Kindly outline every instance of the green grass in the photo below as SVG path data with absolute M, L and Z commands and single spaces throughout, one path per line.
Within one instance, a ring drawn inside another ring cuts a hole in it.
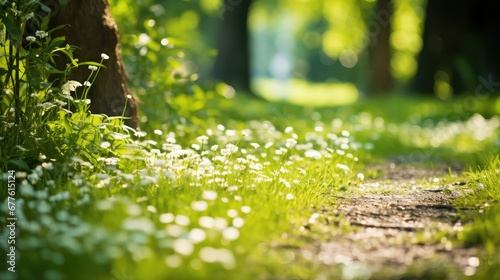
M 141 157 L 134 159 L 127 155 L 115 158 L 96 158 L 104 166 L 100 171 L 90 162 L 75 158 L 70 164 L 78 166 L 77 171 L 67 172 L 65 179 L 47 180 L 55 173 L 54 165 L 49 161 L 36 166 L 32 173 L 17 172 L 18 184 L 17 216 L 20 221 L 18 274 L 23 279 L 32 279 L 41 275 L 42 279 L 109 279 L 110 271 L 125 269 L 125 273 L 145 279 L 208 279 L 240 276 L 250 280 L 260 275 L 300 275 L 304 277 L 311 272 L 304 267 L 290 269 L 279 264 L 280 255 L 273 256 L 273 242 L 308 218 L 312 206 L 323 205 L 353 177 L 351 170 L 357 159 L 351 152 L 351 141 L 347 135 L 327 136 L 327 131 L 302 130 L 299 137 L 291 127 L 281 131 L 268 121 L 248 121 L 243 130 L 217 125 L 207 129 L 206 134 L 193 137 L 170 131 L 163 131 L 128 143 L 143 152 Z M 269 243 L 269 256 L 262 256 L 257 249 L 261 243 Z M 88 265 L 99 269 L 89 271 Z M 104 140 L 99 146 L 108 146 Z
M 498 155 L 489 159 L 488 164 L 484 167 L 476 171 L 470 171 L 466 176 L 469 182 L 464 191 L 466 194 L 457 202 L 457 206 L 469 209 L 463 216 L 465 221 L 469 223 L 458 236 L 460 241 L 467 246 L 480 246 L 486 250 L 481 255 L 480 260 L 482 264 L 478 269 L 476 276 L 479 279 L 497 279 L 500 275 L 500 259 L 497 253 L 500 247 L 500 238 L 498 234 L 498 225 L 500 222 L 500 206 L 498 203 L 500 200 L 500 159 Z
M 68 163 L 42 161 L 30 172 L 15 172 L 18 179 L 17 213 L 19 230 L 17 240 L 19 257 L 17 267 L 20 279 L 123 279 L 127 276 L 134 276 L 138 279 L 246 279 L 281 277 L 308 279 L 324 270 L 321 265 L 281 249 L 299 247 L 311 240 L 322 240 L 332 227 L 318 227 L 308 234 L 301 229 L 313 214 L 324 208 L 333 210 L 338 201 L 335 197 L 355 192 L 365 165 L 383 160 L 385 156 L 407 155 L 417 151 L 432 151 L 431 158 L 437 162 L 449 160 L 466 163 L 470 156 L 455 146 L 461 143 L 479 151 L 493 151 L 497 148 L 498 124 L 494 118 L 486 119 L 474 115 L 461 121 L 428 123 L 428 119 L 439 111 L 440 107 L 422 112 L 420 119 L 402 118 L 400 112 L 395 116 L 371 103 L 327 109 L 304 108 L 288 104 L 274 104 L 236 96 L 233 100 L 217 99 L 207 105 L 207 111 L 214 110 L 203 133 L 194 124 L 147 131 L 127 143 L 137 152 L 127 153 L 123 143 L 115 147 L 114 157 L 95 156 L 102 169 L 87 161 L 75 158 Z M 487 211 L 493 216 L 483 216 L 482 226 L 472 227 L 462 239 L 466 242 L 483 244 L 488 248 L 497 246 L 499 241 L 493 231 L 499 213 Z M 484 185 L 498 186 L 498 163 L 485 171 L 473 173 L 474 181 L 482 181 Z M 437 147 L 432 146 L 432 135 L 451 126 L 457 129 Z M 491 187 L 481 198 L 491 204 L 498 200 L 498 189 Z M 471 124 L 481 124 L 487 137 L 478 142 L 473 133 L 478 127 Z M 406 101 L 401 103 L 409 115 L 419 103 Z M 349 227 L 338 225 L 336 230 L 349 232 Z M 4 202 L 1 208 L 4 216 L 7 208 Z M 109 139 L 99 144 L 105 148 Z M 417 142 L 411 136 L 420 137 Z M 69 171 L 61 173 L 61 168 Z

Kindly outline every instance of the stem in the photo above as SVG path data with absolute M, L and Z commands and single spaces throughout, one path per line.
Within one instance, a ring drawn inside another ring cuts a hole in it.
M 20 88 L 20 78 L 19 74 L 20 70 L 20 54 L 19 45 L 15 50 L 15 56 L 13 65 L 15 73 L 14 82 L 14 91 L 15 113 L 15 121 L 18 126 L 21 122 L 21 117 L 22 111 L 21 111 Z M 15 26 L 21 29 L 20 15 L 15 15 Z M 21 6 L 21 1 L 17 0 L 16 3 L 18 10 Z M 22 42 L 22 38 L 17 38 L 19 39 L 19 43 Z M 12 38 L 11 40 L 11 47 L 12 45 Z
M 124 121 L 126 109 L 127 109 L 128 101 L 129 97 L 128 99 L 128 96 L 126 96 L 125 104 L 122 112 L 122 120 Z
M 19 50 L 16 50 L 15 59 L 15 72 L 14 93 L 15 105 L 16 123 L 20 125 L 21 119 L 21 110 L 20 89 L 20 79 L 19 75 L 20 69 L 20 59 Z

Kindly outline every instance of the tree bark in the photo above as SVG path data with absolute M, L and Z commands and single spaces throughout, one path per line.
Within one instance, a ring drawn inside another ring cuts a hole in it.
M 217 43 L 218 54 L 215 61 L 213 71 L 214 77 L 223 81 L 236 88 L 250 93 L 250 70 L 248 38 L 249 36 L 248 25 L 247 23 L 249 10 L 252 0 L 227 0 L 223 2 L 223 7 L 219 15 L 222 22 L 219 31 Z
M 457 76 L 458 71 L 453 61 L 462 50 L 468 32 L 467 13 L 467 1 L 439 0 L 441 1 L 428 1 L 426 9 L 426 17 L 424 25 L 423 42 L 423 46 L 418 59 L 418 69 L 411 86 L 412 90 L 423 94 L 432 95 L 434 91 L 434 77 L 437 71 L 441 70 L 447 72 L 450 76 L 451 84 L 455 90 L 462 88 L 461 81 Z
M 137 102 L 133 97 L 128 99 L 132 94 L 127 84 L 127 77 L 120 53 L 118 28 L 110 12 L 108 0 L 70 0 L 65 8 L 54 15 L 50 21 L 50 29 L 64 24 L 70 25 L 55 32 L 54 36 L 65 36 L 68 44 L 80 47 L 74 53 L 74 57 L 78 58 L 80 62 L 89 61 L 100 61 L 102 52 L 110 57 L 102 63 L 107 67 L 101 69 L 96 79 L 90 88 L 88 96 L 91 100 L 90 109 L 92 113 L 101 113 L 111 116 L 121 116 L 125 107 L 126 124 L 134 128 L 138 128 L 138 113 Z M 87 67 L 81 66 L 71 72 L 70 79 L 76 80 L 82 83 L 88 78 L 90 71 Z M 65 61 L 58 61 L 58 64 L 67 65 Z
M 370 68 L 371 72 L 370 83 L 368 90 L 370 93 L 379 95 L 388 93 L 392 88 L 391 65 L 390 66 L 391 56 L 390 38 L 391 30 L 391 19 L 393 11 L 393 5 L 392 0 L 378 0 L 376 10 L 375 9 L 374 17 L 368 26 L 368 30 L 370 37 L 370 45 L 369 49 L 370 59 Z

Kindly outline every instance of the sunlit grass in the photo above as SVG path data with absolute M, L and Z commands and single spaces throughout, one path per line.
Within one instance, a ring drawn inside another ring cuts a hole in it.
M 469 224 L 465 226 L 459 235 L 459 240 L 467 246 L 480 246 L 486 249 L 480 256 L 480 262 L 482 265 L 474 272 L 479 279 L 494 279 L 500 277 L 500 259 L 498 255 L 498 249 L 500 246 L 500 238 L 498 234 L 498 225 L 500 222 L 500 206 L 498 203 L 500 199 L 500 159 L 498 155 L 488 159 L 487 166 L 479 171 L 470 171 L 466 176 L 470 180 L 464 190 L 466 194 L 455 204 L 460 207 L 468 209 L 464 216 Z
M 314 83 L 303 80 L 293 79 L 285 81 L 270 79 L 257 79 L 253 82 L 255 91 L 267 99 L 275 101 L 280 100 L 285 100 L 295 104 L 309 106 L 319 106 L 323 107 L 343 105 L 348 105 L 357 101 L 359 97 L 359 94 L 356 86 L 350 83 L 335 83 L 331 82 L 327 83 Z
M 207 279 L 215 277 L 222 279 L 234 272 L 246 279 L 252 279 L 257 274 L 281 274 L 281 269 L 266 272 L 265 267 L 247 271 L 246 266 L 256 266 L 265 260 L 273 264 L 272 257 L 254 260 L 259 243 L 271 242 L 293 228 L 299 227 L 312 206 L 321 205 L 344 186 L 352 175 L 351 170 L 357 159 L 347 130 L 338 135 L 326 131 L 320 126 L 312 127 L 305 139 L 296 134 L 292 126 L 280 131 L 269 122 L 252 121 L 244 130 L 235 130 L 220 124 L 208 129 L 205 134 L 188 140 L 171 132 L 154 132 L 165 136 L 161 142 L 140 138 L 132 144 L 143 149 L 142 163 L 130 168 L 134 161 L 126 157 L 102 158 L 104 171 L 96 172 L 90 163 L 75 158 L 74 164 L 82 165 L 82 171 L 68 174 L 68 180 L 46 181 L 54 169 L 49 161 L 40 165 L 28 174 L 18 173 L 20 198 L 17 214 L 22 220 L 19 241 L 22 254 L 29 256 L 21 262 L 20 275 L 26 279 L 42 275 L 42 279 L 75 279 L 93 277 L 88 271 L 68 266 L 70 260 L 78 258 L 90 265 L 100 266 L 110 263 L 126 267 L 127 272 L 145 279 L 164 279 L 165 275 L 170 275 L 171 279 Z M 156 268 L 152 271 L 144 269 L 153 264 Z M 186 146 L 178 144 L 179 137 Z
M 153 122 L 149 125 L 157 129 L 125 137 L 123 133 L 111 133 L 99 143 L 101 152 L 113 149 L 112 153 L 96 155 L 97 166 L 76 157 L 66 164 L 44 158 L 31 172 L 18 172 L 20 197 L 18 204 L 20 254 L 24 256 L 19 263 L 21 279 L 101 279 L 135 277 L 142 279 L 248 279 L 279 276 L 309 278 L 323 271 L 319 262 L 280 248 L 305 246 L 308 241 L 329 238 L 332 228 L 341 232 L 350 230 L 346 225 L 327 226 L 315 220 L 325 219 L 320 209 L 333 210 L 339 197 L 362 192 L 362 178 L 376 179 L 377 175 L 364 168 L 365 164 L 381 161 L 386 155 L 406 155 L 406 164 L 438 162 L 447 155 L 463 163 L 468 159 L 457 144 L 469 145 L 476 153 L 484 155 L 497 149 L 498 117 L 468 116 L 462 120 L 429 122 L 441 110 L 440 105 L 405 102 L 397 103 L 410 117 L 403 119 L 404 113 L 372 109 L 367 103 L 332 109 L 316 109 L 280 103 L 275 104 L 237 96 L 232 99 L 213 100 L 205 110 L 219 110 L 206 120 L 206 129 L 188 123 L 174 127 L 163 127 Z M 499 185 L 491 178 L 492 170 L 474 175 L 486 185 Z M 433 151 L 428 158 L 418 158 L 418 151 Z M 490 231 L 479 228 L 471 231 L 482 235 Z M 486 236 L 480 241 L 497 242 L 495 238 Z M 493 220 L 486 219 L 483 225 L 494 225 Z M 89 272 L 88 265 L 97 268 Z

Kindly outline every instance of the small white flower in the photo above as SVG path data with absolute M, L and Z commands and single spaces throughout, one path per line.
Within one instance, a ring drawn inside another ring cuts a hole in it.
M 208 190 L 204 191 L 202 195 L 204 199 L 209 200 L 214 200 L 216 199 L 218 195 L 217 192 L 211 190 Z
M 107 54 L 103 53 L 101 53 L 101 58 L 104 60 L 108 60 L 109 58 L 109 56 Z
M 173 242 L 173 248 L 176 253 L 183 255 L 188 256 L 194 251 L 194 247 L 193 243 L 188 240 L 184 239 L 178 239 Z
M 265 145 L 266 150 L 267 149 L 268 149 L 274 144 L 272 141 L 267 143 Z
M 98 68 L 98 67 L 94 65 L 90 65 L 89 64 L 88 69 L 92 71 L 96 71 Z
M 221 154 L 227 156 L 228 156 L 238 151 L 238 147 L 233 144 L 230 143 L 226 145 L 226 148 L 221 150 Z
M 336 163 L 336 167 L 340 169 L 344 170 L 344 172 L 349 172 L 350 170 L 348 166 L 343 164 L 338 163 L 337 165 Z
M 199 146 L 201 145 L 196 144 L 192 144 L 191 146 L 193 149 L 198 151 L 198 149 L 199 151 L 201 147 Z
M 23 21 L 27 21 L 32 18 L 34 17 L 34 13 L 32 12 L 29 13 L 24 15 L 22 18 Z
M 89 87 L 91 86 L 91 83 L 89 81 L 85 81 L 83 84 L 84 86 Z
M 38 31 L 35 32 L 35 34 L 37 37 L 44 38 L 48 36 L 48 33 L 47 32 L 38 30 Z
M 291 138 L 290 138 L 286 140 L 286 146 L 287 148 L 291 148 L 297 144 L 297 141 L 295 139 Z
M 32 36 L 28 36 L 27 35 L 26 40 L 30 42 L 35 42 L 36 41 L 36 37 Z
M 222 233 L 224 239 L 229 240 L 235 240 L 239 238 L 240 234 L 239 230 L 237 228 L 233 227 L 229 227 L 225 229 L 224 229 Z
M 201 144 L 207 144 L 208 142 L 208 136 L 204 135 L 197 137 L 197 141 Z
M 259 148 L 261 146 L 257 143 L 251 143 L 250 145 L 255 149 Z
M 107 149 L 108 148 L 111 146 L 111 143 L 107 141 L 103 141 L 105 142 L 102 142 L 100 146 L 103 148 Z
M 68 104 L 67 103 L 63 101 L 56 99 L 55 98 L 54 103 L 60 106 L 64 106 Z
M 65 95 L 70 95 L 71 90 L 72 91 L 75 91 L 77 87 L 79 87 L 83 85 L 77 81 L 69 80 L 62 86 L 62 93 Z

